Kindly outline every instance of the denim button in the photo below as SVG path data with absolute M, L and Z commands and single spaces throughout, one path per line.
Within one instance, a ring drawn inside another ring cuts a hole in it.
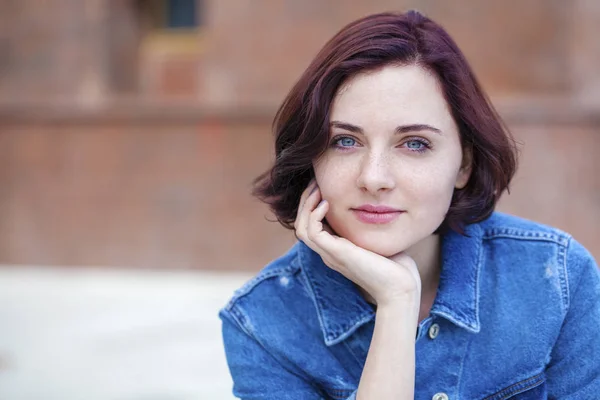
M 428 332 L 428 334 L 431 339 L 435 339 L 438 336 L 439 332 L 439 326 L 437 323 L 433 323 L 435 324 L 432 324 Z M 434 398 L 434 400 L 439 400 L 435 398 Z M 444 399 L 442 398 L 438 399 L 440 400 Z
M 432 400 L 449 400 L 449 398 L 447 394 L 442 392 L 438 393 L 436 393 L 432 398 Z

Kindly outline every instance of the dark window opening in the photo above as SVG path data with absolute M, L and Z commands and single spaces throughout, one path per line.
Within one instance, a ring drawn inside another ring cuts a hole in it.
M 167 0 L 166 19 L 166 28 L 193 28 L 198 26 L 198 15 L 197 0 Z
M 138 0 L 138 6 L 142 14 L 143 20 L 147 21 L 147 26 L 154 30 L 176 29 L 194 29 L 201 25 L 203 2 L 202 0 Z

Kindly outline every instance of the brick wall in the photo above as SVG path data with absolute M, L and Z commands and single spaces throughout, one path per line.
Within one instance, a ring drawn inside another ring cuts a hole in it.
M 180 36 L 150 31 L 143 24 L 135 1 L 65 0 L 23 2 L 0 0 L 0 217 L 0 263 L 19 264 L 92 265 L 161 268 L 257 269 L 292 244 L 294 237 L 277 224 L 266 222 L 267 209 L 249 196 L 251 180 L 268 166 L 271 158 L 270 121 L 279 102 L 323 43 L 344 24 L 370 12 L 416 7 L 440 21 L 453 34 L 523 146 L 520 170 L 515 178 L 512 194 L 502 200 L 500 209 L 568 229 L 600 259 L 600 90 L 599 3 L 589 0 L 569 2 L 536 0 L 496 2 L 390 1 L 343 3 L 335 0 L 285 1 L 265 0 L 205 1 L 205 24 L 197 32 Z

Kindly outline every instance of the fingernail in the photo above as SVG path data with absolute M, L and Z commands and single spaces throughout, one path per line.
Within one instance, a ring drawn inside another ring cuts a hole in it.
M 326 203 L 326 200 L 324 199 L 322 200 L 321 200 L 317 207 L 321 207 L 322 205 Z

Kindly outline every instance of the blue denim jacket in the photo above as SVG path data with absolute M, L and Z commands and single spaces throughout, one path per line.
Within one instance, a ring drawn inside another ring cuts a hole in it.
M 437 294 L 429 316 L 420 323 L 417 333 L 415 399 L 600 399 L 600 275 L 594 259 L 578 242 L 559 230 L 500 213 L 495 213 L 484 222 L 467 226 L 466 237 L 452 232 L 444 236 L 442 242 L 442 270 Z M 285 255 L 269 264 L 253 279 L 236 292 L 231 300 L 220 312 L 226 356 L 234 384 L 232 392 L 241 399 L 354 399 L 373 333 L 375 312 L 372 306 L 365 301 L 353 283 L 324 264 L 319 255 L 299 241 Z

